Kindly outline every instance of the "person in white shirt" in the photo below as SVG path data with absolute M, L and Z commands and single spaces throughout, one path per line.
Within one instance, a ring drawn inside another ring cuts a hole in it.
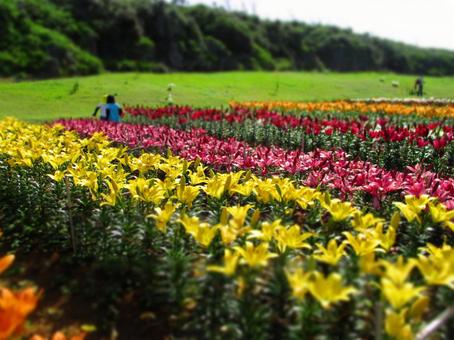
M 100 103 L 95 107 L 95 110 L 92 115 L 94 118 L 99 110 L 100 112 L 100 119 L 103 120 L 108 120 L 107 114 L 106 110 L 107 100 L 108 95 L 104 95 L 102 98 Z

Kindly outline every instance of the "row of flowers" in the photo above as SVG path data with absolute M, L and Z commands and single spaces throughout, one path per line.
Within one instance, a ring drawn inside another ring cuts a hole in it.
M 445 98 L 437 98 L 433 97 L 425 98 L 416 98 L 412 97 L 404 98 L 398 98 L 376 97 L 378 98 L 355 99 L 349 100 L 355 102 L 378 103 L 388 103 L 412 105 L 412 104 L 425 105 L 432 105 L 430 106 L 437 105 L 443 106 L 450 105 L 454 105 L 454 100 Z
M 407 141 L 421 147 L 431 145 L 436 149 L 442 149 L 454 139 L 454 126 L 444 125 L 440 121 L 427 124 L 417 123 L 410 127 L 408 123 L 402 126 L 391 123 L 385 118 L 379 118 L 372 120 L 366 116 L 362 116 L 358 119 L 319 118 L 308 116 L 297 116 L 270 111 L 266 109 L 252 110 L 248 108 L 236 108 L 226 112 L 218 109 L 200 109 L 184 106 L 174 106 L 151 108 L 139 106 L 135 107 L 127 107 L 127 111 L 133 116 L 144 116 L 151 120 L 161 119 L 165 117 L 178 117 L 180 123 L 195 120 L 213 121 L 217 122 L 224 120 L 231 123 L 235 122 L 240 123 L 250 119 L 253 124 L 264 125 L 271 124 L 279 128 L 290 129 L 300 128 L 307 134 L 314 135 L 323 134 L 330 135 L 334 132 L 350 133 L 363 140 L 371 137 L 374 141 L 393 142 Z
M 342 198 L 350 197 L 357 192 L 363 192 L 370 195 L 373 205 L 376 209 L 380 209 L 380 202 L 390 195 L 403 193 L 416 195 L 427 194 L 438 198 L 450 209 L 454 209 L 454 178 L 441 178 L 431 171 L 425 171 L 419 167 L 409 168 L 406 172 L 388 171 L 367 162 L 350 160 L 347 154 L 341 150 L 333 151 L 327 151 L 317 150 L 313 152 L 304 153 L 299 150 L 285 150 L 281 148 L 260 146 L 254 147 L 234 139 L 220 140 L 207 134 L 202 130 L 181 131 L 168 128 L 128 124 L 115 124 L 92 120 L 62 120 L 57 123 L 83 135 L 92 135 L 98 132 L 106 134 L 111 140 L 133 147 L 165 149 L 170 149 L 174 153 L 189 160 L 199 159 L 204 163 L 219 169 L 248 169 L 265 174 L 269 173 L 278 174 L 284 172 L 302 177 L 302 183 L 310 187 L 325 186 L 339 191 Z
M 408 166 L 413 166 L 419 164 L 443 176 L 454 176 L 454 142 L 446 142 L 452 133 L 446 128 L 447 133 L 440 138 L 430 139 L 441 131 L 441 122 L 432 122 L 426 127 L 438 127 L 438 131 L 430 130 L 423 125 L 418 125 L 419 129 L 427 131 L 431 137 L 427 138 L 419 137 L 414 144 L 405 142 L 384 142 L 369 137 L 365 138 L 358 137 L 353 134 L 330 130 L 320 134 L 305 133 L 304 128 L 292 128 L 283 130 L 272 124 L 263 124 L 253 119 L 247 119 L 240 122 L 228 122 L 220 120 L 182 118 L 171 113 L 179 108 L 160 108 L 158 114 L 152 118 L 139 114 L 127 117 L 127 122 L 137 124 L 163 125 L 178 129 L 189 130 L 193 128 L 203 128 L 208 134 L 221 139 L 234 138 L 255 145 L 273 145 L 289 149 L 299 149 L 304 152 L 313 151 L 317 149 L 329 150 L 341 148 L 354 159 L 361 159 L 391 170 L 403 170 Z M 167 111 L 171 115 L 160 114 Z M 186 112 L 183 107 L 181 112 Z M 381 132 L 377 129 L 374 133 Z
M 193 162 L 170 155 L 166 157 L 151 153 L 132 154 L 130 149 L 113 146 L 105 136 L 95 133 L 91 138 L 82 138 L 57 126 L 53 128 L 30 125 L 10 120 L 0 123 L 0 152 L 3 156 L 1 168 L 11 172 L 25 167 L 35 171 L 45 171 L 56 186 L 86 188 L 88 197 L 107 209 L 124 209 L 129 205 L 143 210 L 158 234 L 166 240 L 156 245 L 157 249 L 170 246 L 185 250 L 195 259 L 193 271 L 201 285 L 222 275 L 226 278 L 216 282 L 219 295 L 225 295 L 225 301 L 215 308 L 226 308 L 231 300 L 242 301 L 242 318 L 255 313 L 250 307 L 271 309 L 272 305 L 282 303 L 286 314 L 295 304 L 300 306 L 296 325 L 301 326 L 299 336 L 309 335 L 308 322 L 314 318 L 321 324 L 330 323 L 326 320 L 343 300 L 349 303 L 341 306 L 354 324 L 347 332 L 361 332 L 359 322 L 374 316 L 376 325 L 364 332 L 383 327 L 389 335 L 401 339 L 409 339 L 424 325 L 423 320 L 434 315 L 447 305 L 449 299 L 440 305 L 439 299 L 446 299 L 454 288 L 453 213 L 435 199 L 425 195 L 406 196 L 405 202 L 395 202 L 388 219 L 380 218 L 314 189 L 298 186 L 287 178 L 260 178 L 244 171 L 225 173 L 213 172 L 197 160 Z M 290 288 L 290 292 L 283 291 L 276 296 L 269 296 L 270 285 L 276 280 Z M 202 296 L 199 302 L 192 300 L 199 310 L 211 304 L 202 302 L 210 297 Z M 382 324 L 379 313 L 386 313 Z M 206 266 L 196 269 L 201 262 Z M 428 239 L 434 244 L 425 244 Z M 269 319 L 260 315 L 261 320 Z
M 349 112 L 372 113 L 381 113 L 393 115 L 415 115 L 425 117 L 439 117 L 454 118 L 454 105 L 448 105 L 439 106 L 414 103 L 409 104 L 403 103 L 399 103 L 381 102 L 377 103 L 365 101 L 341 101 L 321 102 L 287 102 L 283 101 L 269 102 L 260 102 L 256 101 L 248 102 L 231 102 L 230 106 L 236 108 L 249 108 L 275 110 L 275 109 L 291 111 L 302 111 L 315 112 L 319 111 L 324 112 Z

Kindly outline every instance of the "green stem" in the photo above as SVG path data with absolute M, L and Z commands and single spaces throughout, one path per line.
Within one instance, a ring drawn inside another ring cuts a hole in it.
M 65 176 L 64 181 L 65 179 L 66 195 L 66 200 L 68 216 L 69 228 L 70 235 L 73 252 L 75 254 L 77 250 L 76 243 L 76 239 L 74 223 L 72 213 L 71 211 L 72 207 L 71 193 L 69 179 Z

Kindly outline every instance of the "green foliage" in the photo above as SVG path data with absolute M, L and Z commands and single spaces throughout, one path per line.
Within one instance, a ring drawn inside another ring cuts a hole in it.
M 41 77 L 57 76 L 98 73 L 102 70 L 102 64 L 98 59 L 83 50 L 63 34 L 39 24 L 39 20 L 32 21 L 32 16 L 28 14 L 28 6 L 19 9 L 14 6 L 14 2 L 0 3 L 1 21 L 5 23 L 5 28 L 0 31 L 0 74 L 10 76 L 25 73 Z M 35 6 L 33 13 L 39 11 L 41 7 Z M 59 23 L 64 24 L 60 21 L 56 20 L 55 25 L 58 29 Z M 51 27 L 55 21 L 49 20 Z M 34 2 L 25 2 L 25 4 L 34 4 Z M 45 11 L 49 7 L 43 6 Z
M 104 67 L 110 70 L 166 71 L 171 70 L 200 71 L 237 70 L 325 70 L 346 71 L 387 70 L 402 73 L 421 73 L 438 76 L 454 74 L 454 53 L 450 51 L 420 48 L 373 37 L 366 34 L 360 35 L 349 30 L 328 26 L 312 25 L 296 22 L 267 21 L 242 13 L 207 7 L 202 5 L 188 6 L 179 1 L 170 3 L 158 0 L 105 0 L 8 0 L 0 3 L 0 75 L 6 76 L 26 74 L 37 77 L 45 77 L 97 73 Z

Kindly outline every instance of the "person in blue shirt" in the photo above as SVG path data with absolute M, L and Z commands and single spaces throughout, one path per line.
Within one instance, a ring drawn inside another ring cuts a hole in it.
M 123 112 L 121 106 L 115 102 L 115 97 L 112 95 L 108 95 L 107 98 L 107 103 L 105 107 L 106 114 L 107 118 L 108 121 L 115 122 L 120 122 L 123 115 Z

